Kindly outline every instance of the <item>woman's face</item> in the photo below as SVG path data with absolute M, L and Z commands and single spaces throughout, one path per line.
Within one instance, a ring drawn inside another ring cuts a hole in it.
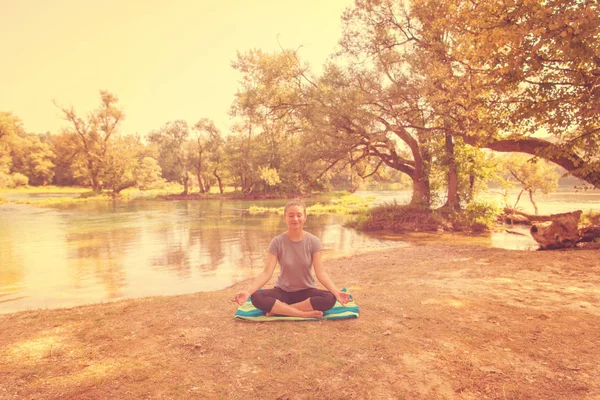
M 306 220 L 306 216 L 302 207 L 297 205 L 289 206 L 284 215 L 284 219 L 289 229 L 302 229 L 303 226 Z

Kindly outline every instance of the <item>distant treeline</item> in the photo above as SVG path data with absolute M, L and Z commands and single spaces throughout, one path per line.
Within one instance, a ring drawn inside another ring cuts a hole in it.
M 232 66 L 243 76 L 231 107 L 231 130 L 224 133 L 209 119 L 201 118 L 192 126 L 181 120 L 167 122 L 142 138 L 118 130 L 124 117 L 114 94 L 102 91 L 100 106 L 86 117 L 76 114 L 73 108 L 60 107 L 69 128 L 53 134 L 34 135 L 24 132 L 19 117 L 6 112 L 0 115 L 0 186 L 53 183 L 90 185 L 94 191 L 109 190 L 116 194 L 130 186 L 150 187 L 170 180 L 183 184 L 185 194 L 192 190 L 205 193 L 212 187 L 234 186 L 243 193 L 305 193 L 343 186 L 352 191 L 366 184 L 375 186 L 390 182 L 413 188 L 412 204 L 427 207 L 435 203 L 435 194 L 444 191 L 446 208 L 459 209 L 469 204 L 490 180 L 499 182 L 503 187 L 518 186 L 530 194 L 555 190 L 558 178 L 556 165 L 587 184 L 600 188 L 600 121 L 597 106 L 600 102 L 600 17 L 600 5 L 596 2 L 567 2 L 556 0 L 541 2 L 477 2 L 428 0 L 413 2 L 385 0 L 376 2 L 357 2 L 342 15 L 343 31 L 338 50 L 317 75 L 301 59 L 300 50 L 283 50 L 269 54 L 256 49 L 238 55 Z

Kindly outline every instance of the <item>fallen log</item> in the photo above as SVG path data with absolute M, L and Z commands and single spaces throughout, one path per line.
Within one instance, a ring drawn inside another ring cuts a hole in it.
M 587 226 L 580 229 L 580 237 L 579 242 L 594 242 L 595 240 L 600 238 L 600 226 Z
M 596 232 L 595 229 L 584 228 L 585 231 L 579 229 L 579 222 L 582 212 L 581 210 L 565 213 L 546 215 L 532 215 L 508 208 L 504 211 L 509 214 L 525 216 L 532 224 L 530 232 L 535 241 L 539 243 L 541 249 L 558 249 L 574 247 L 585 238 L 586 241 L 592 241 L 599 236 L 594 236 Z M 600 232 L 600 227 L 597 228 Z
M 522 215 L 512 213 L 510 214 L 506 214 L 504 217 L 505 223 L 507 223 L 513 225 L 519 225 L 517 224 L 524 225 L 530 225 L 530 222 L 528 218 Z
M 532 226 L 530 229 L 531 236 L 540 244 L 540 249 L 555 249 L 575 247 L 580 238 L 578 225 L 582 211 L 578 210 L 570 213 L 553 214 L 549 216 L 549 220 L 532 222 Z

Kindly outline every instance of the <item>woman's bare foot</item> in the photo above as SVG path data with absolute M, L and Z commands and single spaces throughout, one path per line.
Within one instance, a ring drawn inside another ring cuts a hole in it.
M 310 310 L 312 311 L 307 311 L 305 312 L 306 316 L 304 317 L 309 318 L 316 318 L 320 319 L 323 318 L 323 313 L 322 311 L 314 310 Z
M 298 305 L 290 305 L 286 303 L 281 302 L 280 300 L 276 300 L 270 312 L 265 315 L 269 316 L 280 315 L 307 318 L 322 318 L 323 316 L 322 311 L 314 310 L 302 310 L 295 307 Z M 299 306 L 303 303 L 298 303 Z
M 316 318 L 320 319 L 323 318 L 323 312 L 321 311 L 315 310 L 313 310 L 309 311 L 304 311 L 302 317 L 307 318 Z M 264 315 L 268 317 L 280 315 L 270 312 L 268 312 Z

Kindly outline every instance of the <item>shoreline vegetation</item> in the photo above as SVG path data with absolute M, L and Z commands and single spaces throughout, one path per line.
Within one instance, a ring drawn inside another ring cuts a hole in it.
M 235 307 L 230 300 L 245 281 L 223 290 L 168 297 L 154 297 L 51 310 L 34 310 L 0 315 L 0 398 L 113 398 L 173 398 L 288 399 L 313 398 L 498 399 L 510 398 L 587 399 L 600 397 L 600 368 L 597 362 L 600 346 L 596 333 L 600 322 L 597 289 L 600 285 L 600 272 L 595 251 L 526 252 L 450 244 L 433 244 L 364 252 L 326 261 L 329 273 L 352 293 L 362 313 L 357 320 L 340 321 L 255 323 L 233 320 Z
M 450 232 L 478 234 L 501 229 L 505 225 L 521 224 L 528 225 L 528 220 L 515 221 L 513 215 L 507 215 L 505 209 L 490 201 L 474 201 L 468 204 L 466 208 L 461 210 L 454 210 L 443 207 L 437 209 L 401 204 L 394 202 L 371 207 L 376 198 L 374 196 L 363 199 L 344 190 L 301 196 L 305 199 L 319 199 L 306 208 L 310 215 L 332 214 L 353 215 L 355 219 L 345 224 L 348 227 L 367 232 L 394 232 L 398 233 L 417 232 Z M 300 197 L 296 194 L 280 195 L 255 193 L 246 195 L 228 186 L 222 194 L 214 188 L 210 193 L 199 193 L 181 194 L 181 184 L 169 184 L 162 188 L 143 190 L 132 188 L 123 190 L 117 198 L 111 196 L 109 192 L 93 193 L 89 187 L 70 187 L 50 186 L 24 187 L 9 189 L 2 189 L 2 193 L 13 194 L 68 194 L 72 196 L 58 196 L 39 199 L 18 199 L 10 200 L 0 194 L 0 205 L 10 202 L 40 207 L 63 208 L 92 201 L 112 201 L 163 200 L 168 201 L 193 200 L 242 200 L 247 201 L 284 199 Z M 283 207 L 263 207 L 249 205 L 247 212 L 251 214 L 274 213 L 283 214 Z M 582 213 L 580 225 L 589 225 L 591 220 L 597 219 L 598 212 L 589 211 Z

